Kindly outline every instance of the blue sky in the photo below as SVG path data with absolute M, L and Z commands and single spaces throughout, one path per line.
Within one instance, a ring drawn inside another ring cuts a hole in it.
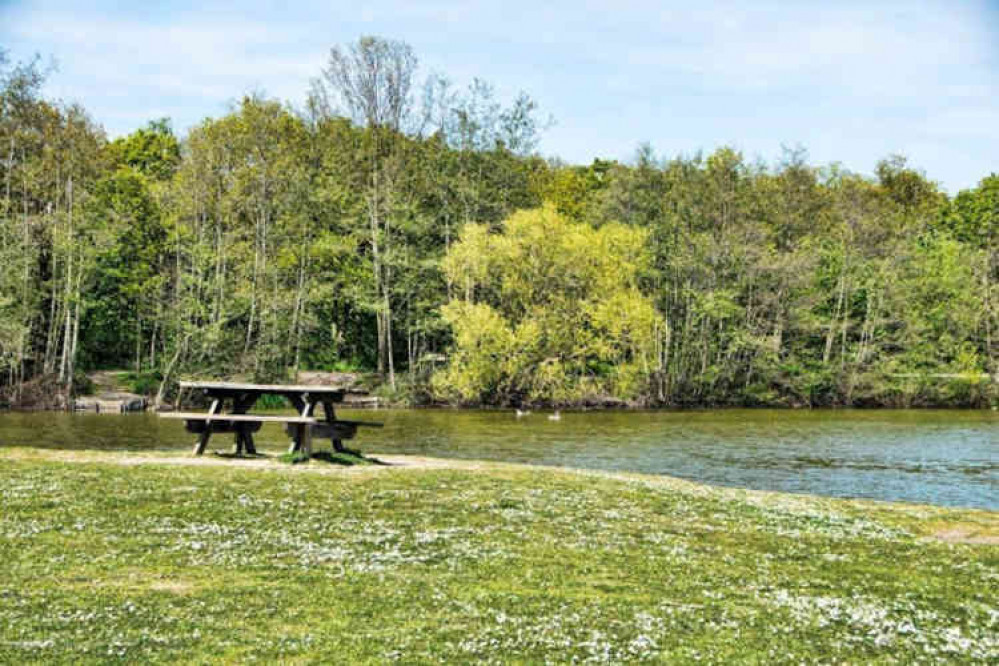
M 204 117 L 221 115 L 238 96 L 254 89 L 299 104 L 332 45 L 372 34 L 409 41 L 420 58 L 423 72 L 437 71 L 464 85 L 477 76 L 491 82 L 505 99 L 524 89 L 557 121 L 541 143 L 541 152 L 581 164 L 598 157 L 628 160 L 644 140 L 665 157 L 733 145 L 752 159 L 777 160 L 782 145 L 806 147 L 812 163 L 840 162 L 850 170 L 871 174 L 877 159 L 900 152 L 953 194 L 999 168 L 999 0 L 820 2 L 638 2 L 618 1 L 482 2 L 233 2 L 23 2 L 0 0 L 0 44 L 17 60 L 39 53 L 59 61 L 46 91 L 53 96 L 83 103 L 111 136 L 126 133 L 155 117 L 168 116 L 181 133 Z

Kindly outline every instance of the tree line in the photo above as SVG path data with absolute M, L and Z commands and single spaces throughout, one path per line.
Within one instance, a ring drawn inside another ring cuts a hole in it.
M 474 404 L 576 404 L 857 406 L 986 405 L 997 401 L 999 176 L 952 197 L 898 156 L 880 161 L 872 178 L 836 166 L 812 166 L 800 150 L 787 150 L 776 165 L 753 162 L 729 147 L 704 155 L 663 158 L 644 145 L 629 163 L 599 160 L 578 167 L 538 156 L 537 144 L 548 123 L 526 93 L 504 105 L 483 80 L 461 89 L 439 74 L 420 78 L 417 57 L 406 43 L 369 37 L 334 49 L 301 105 L 293 107 L 260 94 L 246 95 L 223 116 L 198 123 L 180 140 L 165 119 L 111 141 L 83 108 L 44 97 L 45 70 L 37 60 L 16 64 L 0 53 L 0 383 L 10 403 L 23 403 L 32 386 L 47 382 L 69 396 L 89 369 L 129 367 L 163 401 L 182 375 L 291 381 L 301 370 L 360 370 L 379 378 L 381 391 L 404 401 Z

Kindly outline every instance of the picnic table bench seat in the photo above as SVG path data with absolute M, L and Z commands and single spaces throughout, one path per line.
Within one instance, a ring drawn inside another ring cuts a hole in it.
M 331 421 L 319 421 L 309 426 L 312 436 L 324 439 L 330 439 L 334 441 L 341 441 L 355 438 L 358 427 L 383 427 L 383 423 L 359 421 L 343 420 L 338 419 Z M 294 438 L 296 426 L 292 423 L 287 423 L 286 428 L 287 433 Z
M 213 433 L 256 433 L 264 423 L 285 423 L 289 434 L 294 437 L 297 433 L 297 428 L 303 425 L 315 425 L 319 420 L 313 417 L 242 414 L 179 412 L 170 412 L 159 415 L 164 418 L 181 419 L 185 420 L 185 426 L 188 432 L 199 434 L 209 431 Z

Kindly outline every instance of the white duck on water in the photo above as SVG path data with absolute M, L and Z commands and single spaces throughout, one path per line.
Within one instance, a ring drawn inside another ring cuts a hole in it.
M 528 410 L 522 410 L 518 408 L 518 409 L 515 410 L 515 414 L 517 418 L 521 418 L 530 415 L 531 412 Z
M 553 413 L 548 416 L 548 420 L 553 421 L 560 421 L 561 419 L 560 411 L 556 410 Z

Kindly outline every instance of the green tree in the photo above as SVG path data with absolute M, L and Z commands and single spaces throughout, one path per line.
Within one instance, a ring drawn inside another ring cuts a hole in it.
M 141 371 L 148 342 L 148 365 L 155 366 L 157 336 L 160 332 L 165 281 L 166 231 L 161 221 L 159 208 L 154 200 L 146 177 L 131 167 L 121 167 L 97 182 L 87 213 L 107 236 L 107 247 L 96 256 L 96 264 L 92 287 L 86 291 L 90 307 L 83 322 L 84 352 L 92 364 L 115 367 L 132 362 L 136 371 Z
M 659 348 L 665 331 L 663 321 L 639 287 L 639 278 L 648 265 L 644 231 L 611 222 L 597 229 L 585 224 L 572 222 L 551 207 L 516 213 L 504 222 L 499 233 L 491 233 L 485 225 L 468 225 L 447 256 L 443 265 L 460 296 L 443 307 L 443 315 L 455 331 L 455 344 L 448 367 L 434 377 L 438 392 L 453 399 L 504 404 L 534 403 L 562 403 L 610 396 L 638 400 L 646 395 L 650 377 L 660 368 Z
M 165 181 L 171 178 L 181 161 L 180 145 L 173 133 L 168 118 L 152 121 L 145 127 L 139 129 L 125 137 L 115 139 L 106 146 L 109 164 L 112 169 L 122 166 L 128 166 L 154 180 Z

